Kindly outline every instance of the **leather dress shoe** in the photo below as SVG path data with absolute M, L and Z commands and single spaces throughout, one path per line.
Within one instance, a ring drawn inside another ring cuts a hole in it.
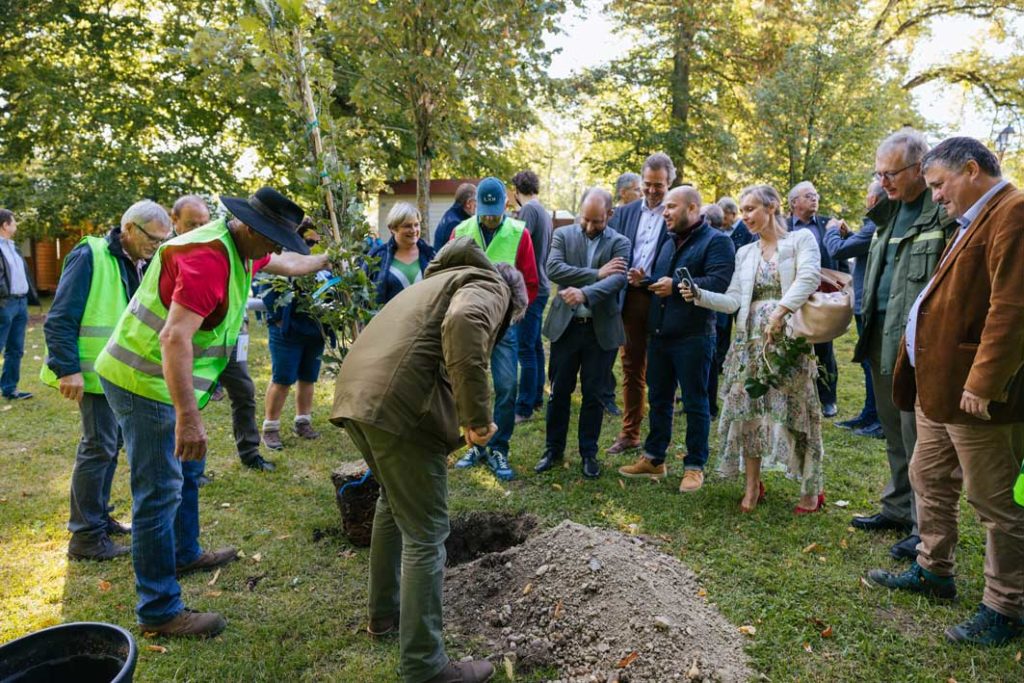
M 272 472 L 277 468 L 273 462 L 266 460 L 260 455 L 257 455 L 250 460 L 243 463 L 247 468 L 259 471 Z
M 582 472 L 584 477 L 590 479 L 599 478 L 601 471 L 601 469 L 596 457 L 584 457 L 582 460 Z
M 823 417 L 827 418 L 831 418 L 835 417 L 838 413 L 837 407 L 835 403 L 829 403 L 827 404 L 823 404 L 822 409 L 822 413 Z
M 857 436 L 869 438 L 881 439 L 885 438 L 883 429 L 880 423 L 876 423 L 878 422 L 855 429 L 853 433 Z
M 901 559 L 916 560 L 917 556 L 917 546 L 921 539 L 918 535 L 912 534 L 893 545 L 890 551 L 890 555 L 895 559 Z
M 114 542 L 105 534 L 95 539 L 82 539 L 73 534 L 68 546 L 67 556 L 72 560 L 101 561 L 108 561 L 120 556 L 129 554 L 131 550 L 130 546 L 121 545 Z
M 549 470 L 556 466 L 562 464 L 563 456 L 559 454 L 557 455 L 551 451 L 545 451 L 543 456 L 534 467 L 534 471 L 537 473 L 541 473 Z
M 127 535 L 131 533 L 131 525 L 120 522 L 108 515 L 107 520 L 107 531 L 108 535 Z
M 868 516 L 857 516 L 852 519 L 851 525 L 859 530 L 870 531 L 897 530 L 907 533 L 911 530 L 912 526 L 911 524 L 891 519 L 880 513 Z

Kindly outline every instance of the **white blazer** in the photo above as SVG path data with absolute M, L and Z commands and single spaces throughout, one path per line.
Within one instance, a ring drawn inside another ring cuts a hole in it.
M 779 303 L 794 312 L 800 308 L 818 288 L 820 283 L 820 251 L 814 235 L 808 229 L 790 232 L 778 240 L 777 251 L 777 264 L 783 295 Z M 737 251 L 735 270 L 726 293 L 718 293 L 705 290 L 700 290 L 700 299 L 694 303 L 704 308 L 730 314 L 739 311 L 737 322 L 737 333 L 745 335 L 756 275 L 761 261 L 760 243 L 756 241 L 742 247 Z

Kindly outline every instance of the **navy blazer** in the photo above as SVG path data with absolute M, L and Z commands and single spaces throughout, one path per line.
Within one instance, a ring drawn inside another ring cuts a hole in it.
M 607 226 L 624 236 L 629 240 L 631 247 L 628 267 L 633 267 L 633 260 L 635 256 L 636 237 L 645 198 L 641 198 L 616 209 Z M 668 238 L 667 229 L 664 225 L 664 220 L 662 220 L 662 229 L 656 249 L 656 253 Z
M 787 219 L 787 228 L 790 232 L 796 229 L 806 229 L 811 231 L 814 235 L 819 247 L 821 259 L 821 267 L 840 271 L 846 273 L 850 272 L 849 266 L 846 261 L 833 258 L 826 247 L 825 243 L 826 227 L 831 217 L 816 214 L 813 217 L 813 227 L 805 225 L 795 226 L 796 220 L 794 216 L 790 215 Z
M 729 236 L 732 240 L 735 248 L 737 251 L 743 246 L 759 239 L 750 232 L 744 221 L 740 220 Z
M 688 269 L 697 288 L 720 293 L 726 292 L 732 278 L 735 267 L 735 249 L 731 239 L 705 222 L 677 249 L 673 240 L 666 240 L 658 250 L 651 278 L 653 282 L 667 276 L 673 279 L 673 292 L 664 298 L 651 294 L 652 302 L 648 319 L 648 334 L 660 337 L 680 337 L 715 334 L 716 312 L 685 301 L 678 291 L 679 279 L 675 274 L 677 269 L 684 266 Z

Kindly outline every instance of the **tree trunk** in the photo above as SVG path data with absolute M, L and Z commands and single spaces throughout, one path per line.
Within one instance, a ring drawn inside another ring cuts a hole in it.
M 418 146 L 417 153 L 417 207 L 421 216 L 421 233 L 425 238 L 429 236 L 430 224 L 430 192 L 431 170 L 431 158 L 426 151 Z
M 691 56 L 690 51 L 693 33 L 689 23 L 690 19 L 689 12 L 682 10 L 677 15 L 677 28 L 673 48 L 673 69 L 670 82 L 671 102 L 669 137 L 669 147 L 666 151 L 674 160 L 677 170 L 677 180 L 681 180 L 685 172 L 689 132 L 688 125 L 688 117 L 690 105 L 690 84 Z

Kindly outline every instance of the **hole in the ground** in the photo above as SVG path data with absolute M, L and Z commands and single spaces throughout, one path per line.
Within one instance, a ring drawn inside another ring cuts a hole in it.
M 489 512 L 477 511 L 455 516 L 450 520 L 451 532 L 446 542 L 447 566 L 455 566 L 469 562 L 485 554 L 498 553 L 523 543 L 539 524 L 535 516 L 522 512 L 514 514 L 498 512 Z

